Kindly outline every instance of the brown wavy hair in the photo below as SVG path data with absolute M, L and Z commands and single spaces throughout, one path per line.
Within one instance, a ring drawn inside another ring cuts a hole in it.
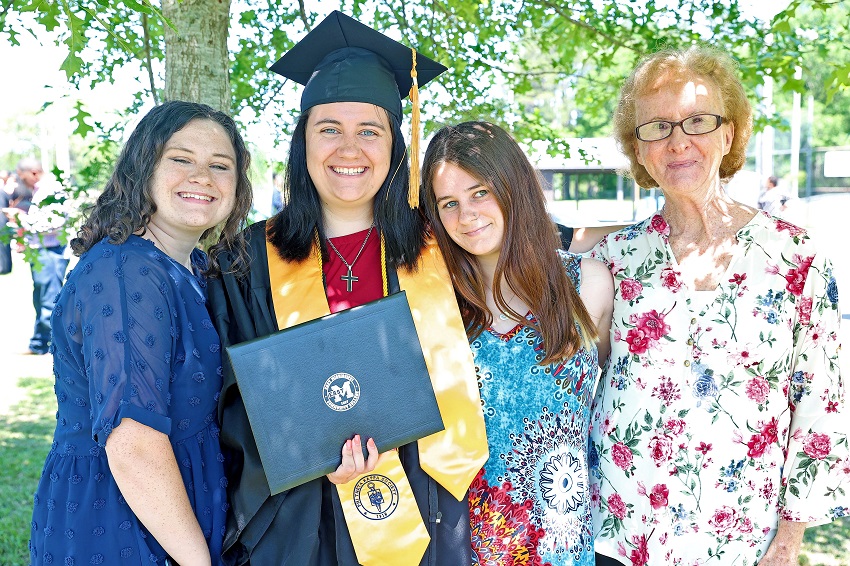
M 676 84 L 681 81 L 696 77 L 711 81 L 719 88 L 723 107 L 724 122 L 734 124 L 734 136 L 731 149 L 721 162 L 719 175 L 722 180 L 728 180 L 744 166 L 746 159 L 746 149 L 753 128 L 752 108 L 739 77 L 737 64 L 728 54 L 717 49 L 703 46 L 694 46 L 684 50 L 665 50 L 657 52 L 644 58 L 625 81 L 621 89 L 614 119 L 614 136 L 630 163 L 630 174 L 641 187 L 648 188 L 657 187 L 658 183 L 637 160 L 635 149 L 636 108 L 637 98 L 650 94 L 669 84 Z
M 185 127 L 192 119 L 210 120 L 222 126 L 227 133 L 235 151 L 237 180 L 234 208 L 223 224 L 207 229 L 201 237 L 201 241 L 220 230 L 220 241 L 209 250 L 209 264 L 206 271 L 207 275 L 214 276 L 219 273 L 218 255 L 228 248 L 235 257 L 233 271 L 246 271 L 249 258 L 241 230 L 247 223 L 247 217 L 252 205 L 252 187 L 247 175 L 250 164 L 250 155 L 232 117 L 205 104 L 181 101 L 169 101 L 152 109 L 140 121 L 124 145 L 113 172 L 102 193 L 92 207 L 85 212 L 86 220 L 70 244 L 75 254 L 81 255 L 106 236 L 112 244 L 122 244 L 134 233 L 144 231 L 156 209 L 152 196 L 150 180 L 162 156 L 164 147 L 173 134 Z
M 583 345 L 591 345 L 597 338 L 595 327 L 565 269 L 557 250 L 561 246 L 555 228 L 547 213 L 540 178 L 515 140 L 501 127 L 485 122 L 467 122 L 454 126 L 447 126 L 438 131 L 428 145 L 423 164 L 420 201 L 449 269 L 468 336 L 475 339 L 493 322 L 485 301 L 485 280 L 475 256 L 460 247 L 449 237 L 440 221 L 433 186 L 434 175 L 439 165 L 449 163 L 459 167 L 491 190 L 504 217 L 505 235 L 494 276 L 493 287 L 494 300 L 500 309 L 538 332 L 542 339 L 545 351 L 541 365 L 569 358 Z M 512 291 L 528 305 L 535 316 L 536 323 L 526 320 L 523 313 L 516 313 L 506 304 L 500 287 L 503 277 Z

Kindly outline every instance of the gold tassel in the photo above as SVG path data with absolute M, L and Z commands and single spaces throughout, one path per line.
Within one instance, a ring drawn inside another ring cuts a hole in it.
M 409 188 L 408 203 L 413 210 L 419 206 L 419 195 L 420 175 L 419 152 L 420 119 L 419 96 L 416 65 L 416 57 L 417 53 L 415 49 L 411 48 L 412 54 L 412 67 L 411 71 L 412 83 L 409 95 L 412 103 L 411 128 L 411 136 L 409 157 L 410 163 Z

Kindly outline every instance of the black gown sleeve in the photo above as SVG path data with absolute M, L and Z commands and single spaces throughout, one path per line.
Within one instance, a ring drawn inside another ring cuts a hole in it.
M 574 231 L 573 227 L 569 227 L 556 223 L 556 225 L 561 240 L 562 250 L 568 251 L 573 237 Z

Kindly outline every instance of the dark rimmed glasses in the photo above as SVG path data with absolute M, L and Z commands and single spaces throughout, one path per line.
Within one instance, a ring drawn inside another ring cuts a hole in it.
M 724 118 L 718 115 L 712 114 L 697 114 L 677 122 L 661 120 L 653 121 L 640 125 L 635 128 L 635 134 L 638 139 L 642 141 L 649 142 L 663 140 L 670 136 L 676 126 L 680 126 L 684 133 L 690 135 L 700 135 L 709 133 L 715 131 L 722 125 Z

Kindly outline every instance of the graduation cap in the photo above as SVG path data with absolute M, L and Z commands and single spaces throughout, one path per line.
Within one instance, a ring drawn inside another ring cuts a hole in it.
M 409 197 L 411 207 L 418 206 L 419 166 L 418 162 L 419 114 L 418 86 L 422 86 L 446 70 L 444 66 L 338 11 L 333 11 L 290 50 L 271 66 L 272 71 L 305 86 L 301 100 L 302 113 L 316 105 L 335 102 L 359 102 L 372 103 L 385 109 L 401 122 L 402 116 L 401 100 L 409 94 L 413 103 L 410 157 L 411 165 L 411 193 Z

